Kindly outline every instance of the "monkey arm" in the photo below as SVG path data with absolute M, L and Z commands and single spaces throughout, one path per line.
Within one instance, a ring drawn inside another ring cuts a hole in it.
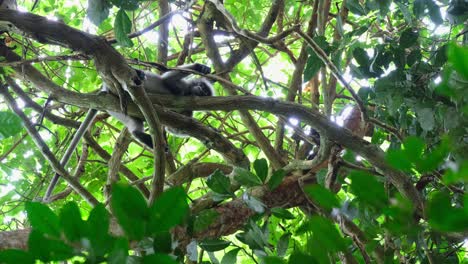
M 187 70 L 192 70 L 198 72 L 202 74 L 206 74 L 210 73 L 211 69 L 211 68 L 205 65 L 197 63 L 186 65 L 181 66 L 176 69 L 169 71 L 165 73 L 161 76 L 162 80 L 165 82 L 171 83 L 179 81 L 188 76 L 192 73 L 188 72 L 178 70 L 178 69 Z

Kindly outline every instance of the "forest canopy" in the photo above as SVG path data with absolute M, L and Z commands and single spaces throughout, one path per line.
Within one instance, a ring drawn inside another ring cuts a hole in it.
M 467 263 L 468 231 L 468 107 L 468 0 L 310 0 L 196 1 L 164 0 L 154 1 L 132 0 L 45 1 L 0 0 L 0 263 L 67 263 L 325 263 Z

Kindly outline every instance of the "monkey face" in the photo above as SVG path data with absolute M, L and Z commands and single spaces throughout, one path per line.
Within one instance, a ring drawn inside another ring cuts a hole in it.
M 214 94 L 212 86 L 204 79 L 195 79 L 197 80 L 192 80 L 190 84 L 191 89 L 190 90 L 190 94 L 188 95 L 199 96 L 213 96 Z

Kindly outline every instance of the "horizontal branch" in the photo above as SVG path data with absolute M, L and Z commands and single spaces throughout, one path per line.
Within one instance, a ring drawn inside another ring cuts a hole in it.
M 49 79 L 31 65 L 12 66 L 12 68 L 17 72 L 16 77 L 32 83 L 37 88 L 50 95 L 52 99 L 60 101 L 64 103 L 87 108 L 92 108 L 104 111 L 109 110 L 120 112 L 121 110 L 117 98 L 111 95 L 82 94 L 67 90 L 56 84 Z M 213 129 L 209 128 L 192 118 L 170 111 L 158 111 L 162 124 L 169 126 L 190 136 L 196 138 L 212 149 L 220 153 L 231 164 L 242 167 L 248 167 L 250 163 L 248 159 L 244 153 L 221 135 Z M 0 45 L 0 56 L 3 56 L 7 62 L 21 61 L 21 57 L 6 47 Z M 131 103 L 128 107 L 128 111 L 130 115 L 142 117 L 138 108 L 135 104 Z
M 379 147 L 368 142 L 356 136 L 350 131 L 330 121 L 316 110 L 307 107 L 296 103 L 280 101 L 275 99 L 252 96 L 238 96 L 199 98 L 172 97 L 160 96 L 149 96 L 153 102 L 157 102 L 169 108 L 199 110 L 221 110 L 225 111 L 242 110 L 260 110 L 283 116 L 296 118 L 306 123 L 318 131 L 320 135 L 324 136 L 330 140 L 349 149 L 368 160 L 378 171 L 389 178 L 393 185 L 395 185 L 399 191 L 412 201 L 416 208 L 422 211 L 424 207 L 422 198 L 413 185 L 408 175 L 391 167 L 385 160 L 385 154 Z

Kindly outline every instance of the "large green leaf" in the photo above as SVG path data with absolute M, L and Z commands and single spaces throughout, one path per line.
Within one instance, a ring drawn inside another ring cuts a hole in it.
M 168 231 L 164 231 L 159 233 L 154 234 L 153 239 L 153 248 L 156 253 L 160 253 L 169 254 L 172 252 L 172 236 L 170 232 Z
M 232 195 L 232 193 L 230 185 L 230 181 L 228 177 L 221 171 L 217 170 L 207 178 L 206 183 L 210 189 L 217 193 L 221 194 Z
M 286 209 L 278 207 L 271 209 L 271 213 L 275 216 L 282 219 L 294 219 L 297 217 L 294 215 Z
M 305 189 L 306 193 L 316 202 L 322 207 L 328 210 L 339 207 L 340 204 L 338 199 L 336 195 L 334 194 L 329 190 L 320 185 L 316 184 L 308 186 Z
M 109 0 L 111 3 L 120 8 L 127 10 L 132 11 L 137 9 L 141 0 Z
M 285 256 L 289 247 L 289 243 L 291 238 L 291 234 L 289 233 L 285 233 L 287 234 L 282 235 L 278 241 L 276 251 L 277 251 L 277 255 L 281 257 Z
M 231 242 L 220 239 L 208 239 L 201 242 L 200 242 L 199 246 L 203 249 L 209 252 L 213 252 L 222 250 L 229 246 L 231 243 Z
M 221 264 L 236 264 L 237 262 L 237 256 L 238 254 L 241 249 L 240 248 L 236 248 L 236 249 L 231 250 L 224 255 L 221 261 Z
M 346 245 L 345 241 L 338 231 L 333 223 L 328 219 L 324 218 L 320 216 L 315 215 L 311 217 L 310 222 L 311 230 L 316 241 L 320 242 L 320 246 L 325 250 L 331 252 L 343 251 L 346 250 Z
M 27 202 L 25 207 L 28 217 L 29 222 L 30 222 L 33 229 L 52 236 L 58 238 L 60 237 L 61 231 L 59 220 L 58 216 L 53 212 L 50 208 L 43 204 L 38 202 Z
M 351 12 L 362 16 L 362 15 L 366 15 L 367 13 L 363 6 L 362 6 L 358 0 L 347 0 L 346 2 L 346 6 Z
M 181 224 L 186 217 L 188 213 L 189 208 L 186 199 L 186 193 L 182 187 L 174 187 L 167 190 L 159 197 L 157 199 L 151 207 L 151 219 L 149 224 L 150 232 L 153 234 L 165 231 L 167 231 L 171 228 L 179 224 Z
M 239 183 L 244 186 L 250 187 L 262 185 L 262 181 L 261 180 L 258 176 L 247 170 L 239 167 L 235 167 L 232 173 L 234 174 L 234 179 Z
M 128 35 L 131 31 L 132 25 L 131 21 L 124 10 L 120 9 L 117 14 L 114 24 L 115 36 L 117 41 L 121 46 L 125 47 L 129 47 L 133 46 L 133 42 L 129 39 Z
M 23 128 L 21 119 L 15 114 L 11 112 L 7 111 L 1 111 L 0 114 L 0 140 L 13 136 L 17 135 Z
M 149 212 L 145 198 L 142 195 L 138 190 L 131 186 L 120 184 L 114 184 L 112 187 L 111 208 L 114 215 L 123 229 L 130 239 L 141 240 L 145 234 L 147 221 L 149 220 Z
M 109 14 L 109 10 L 111 6 L 108 2 L 107 0 L 88 0 L 88 2 L 87 15 L 90 20 L 94 24 L 98 26 L 107 18 Z
M 281 183 L 286 175 L 286 173 L 284 170 L 280 169 L 280 170 L 275 171 L 270 178 L 268 182 L 268 187 L 272 190 L 276 189 Z
M 365 172 L 353 171 L 348 177 L 352 180 L 350 185 L 352 193 L 361 201 L 367 204 L 380 208 L 384 207 L 387 203 L 387 198 L 385 192 L 384 186 L 381 182 L 377 181 L 376 177 Z
M 304 80 L 308 80 L 312 79 L 324 64 L 321 60 L 311 48 L 307 49 L 309 55 L 304 72 L 304 77 L 303 75 Z M 313 38 L 313 39 L 316 43 L 328 56 L 329 52 L 330 54 L 331 48 L 325 37 L 321 36 L 318 36 Z
M 33 256 L 28 252 L 22 250 L 14 249 L 10 249 L 6 250 L 0 251 L 0 263 L 5 264 L 15 264 L 19 263 L 26 264 L 31 264 L 35 263 Z
M 116 239 L 112 249 L 107 257 L 108 263 L 123 264 L 127 264 L 128 260 L 129 244 L 127 239 L 122 237 L 120 237 Z
M 79 208 L 75 202 L 69 202 L 63 206 L 61 210 L 59 215 L 60 219 L 60 223 L 64 231 L 64 233 L 68 240 L 72 242 L 76 242 L 87 235 L 86 223 L 82 220 Z
M 453 66 L 456 71 L 462 75 L 465 79 L 466 80 L 468 80 L 468 47 L 462 47 L 458 46 L 455 44 L 451 44 L 448 49 L 448 59 Z
M 443 192 L 435 192 L 432 196 L 428 204 L 428 212 L 429 224 L 434 228 L 440 231 L 447 232 L 459 232 L 468 230 L 468 214 L 464 209 L 460 208 L 456 208 L 452 206 L 450 197 L 447 193 Z
M 148 255 L 144 257 L 142 262 L 140 263 L 147 264 L 156 264 L 154 263 L 163 264 L 179 264 L 179 262 L 177 261 L 171 256 L 164 254 L 151 254 L 153 255 Z
M 114 241 L 109 234 L 109 213 L 106 209 L 104 205 L 99 204 L 94 207 L 90 213 L 86 223 L 87 223 L 88 234 L 87 236 L 90 242 L 89 249 L 91 258 L 95 258 L 102 257 L 106 254 L 112 250 Z
M 62 240 L 46 238 L 44 234 L 37 230 L 33 229 L 29 236 L 28 243 L 28 247 L 29 251 L 35 258 L 45 262 L 54 261 L 61 261 L 66 260 L 74 256 L 72 247 L 66 244 Z
M 260 179 L 263 183 L 265 181 L 268 175 L 268 164 L 266 160 L 267 159 L 258 159 L 254 161 L 254 168 L 256 172 L 256 174 Z

